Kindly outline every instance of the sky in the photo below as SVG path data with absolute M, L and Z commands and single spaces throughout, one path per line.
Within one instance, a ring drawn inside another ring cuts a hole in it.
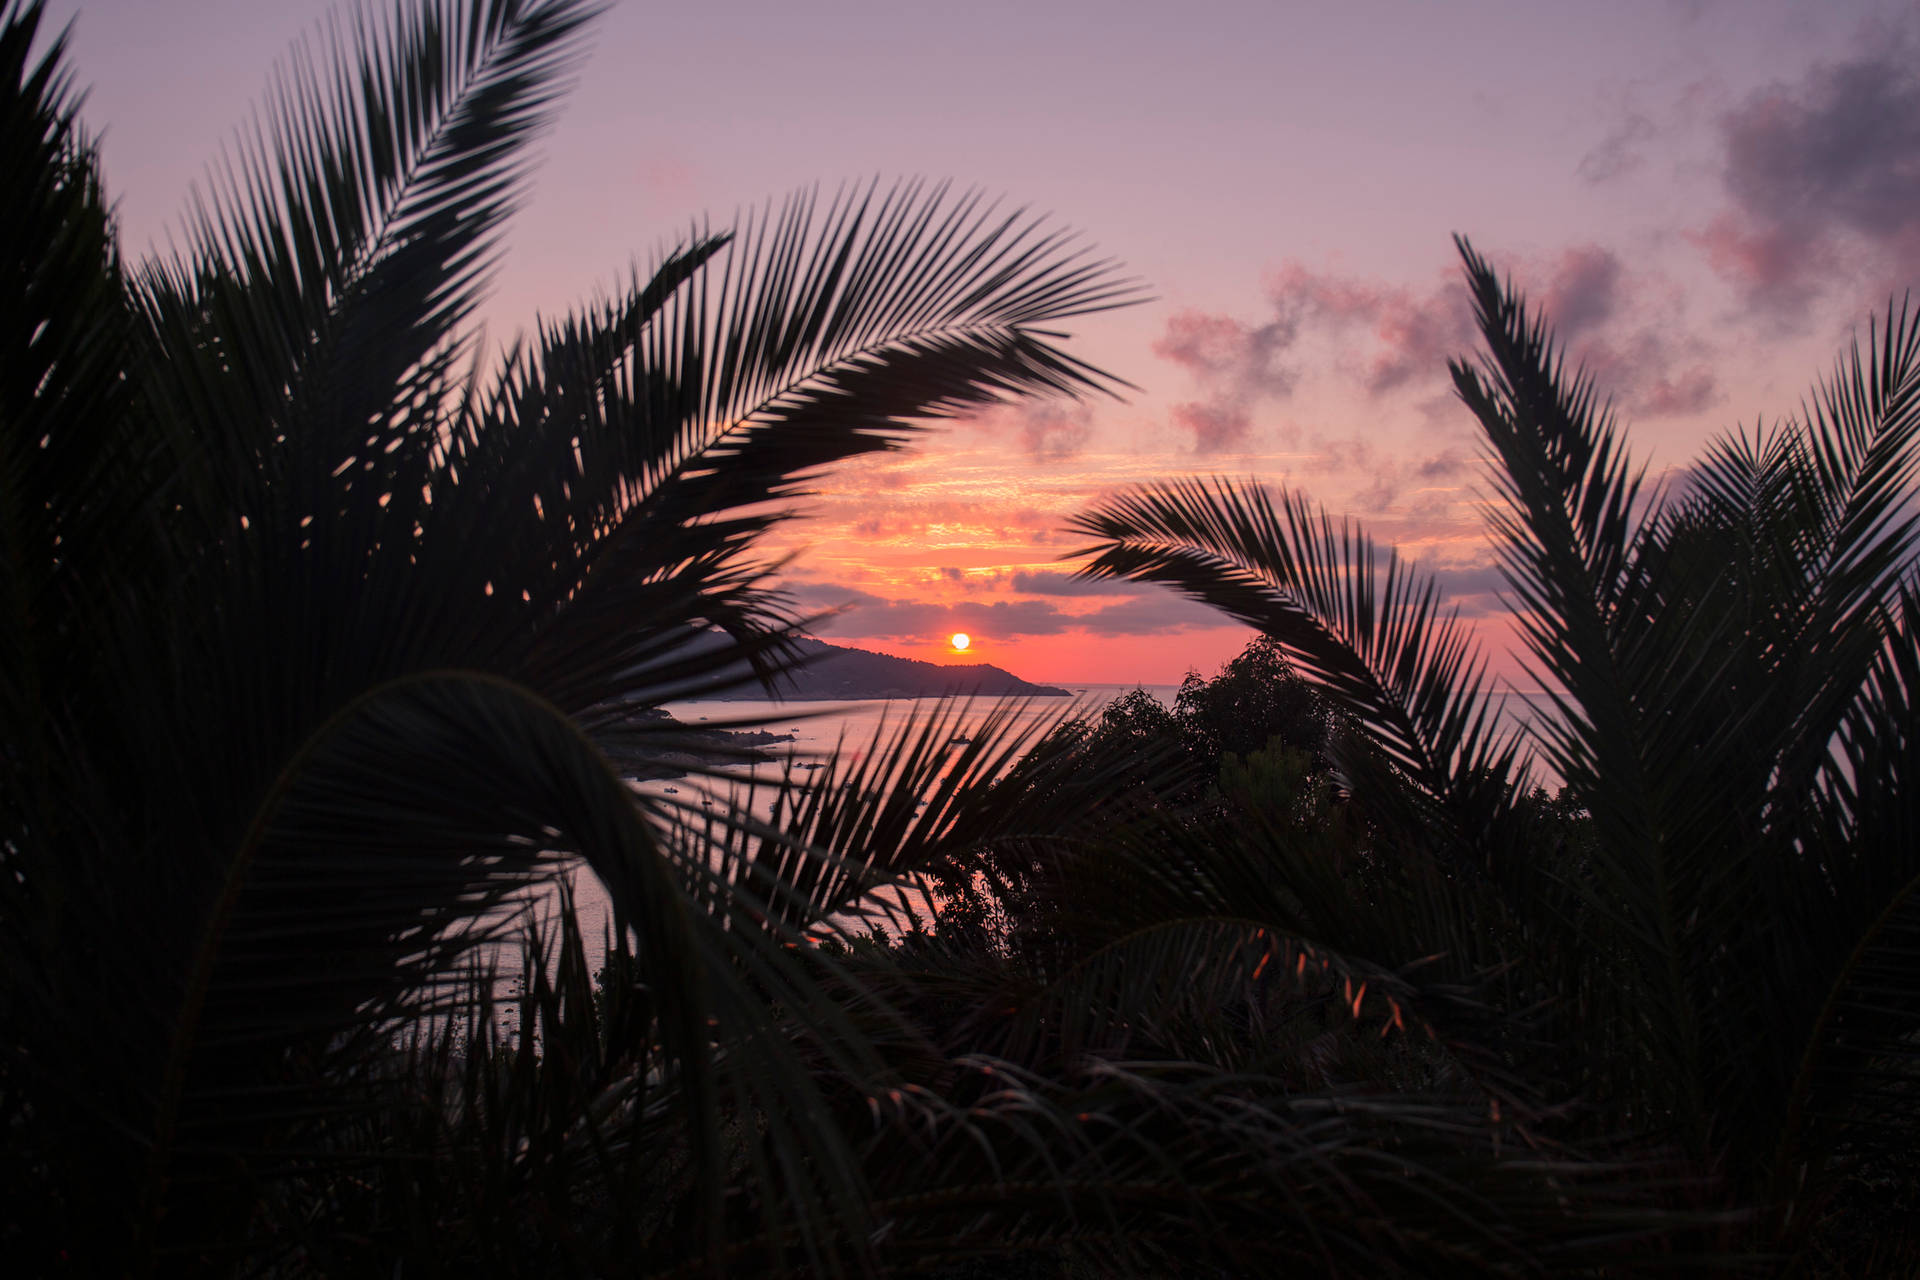
M 876 3 L 740 0 L 664 5 L 625 0 L 600 21 L 591 58 L 553 131 L 482 318 L 499 341 L 620 282 L 689 232 L 804 187 L 920 176 L 976 187 L 1077 229 L 1146 284 L 1151 303 L 1074 322 L 1072 350 L 1138 387 L 1122 401 L 1026 402 L 942 426 L 904 453 L 860 461 L 823 480 L 805 521 L 790 527 L 784 584 L 832 641 L 938 662 L 986 661 L 1049 683 L 1176 683 L 1188 669 L 1211 675 L 1249 634 L 1167 591 L 1075 580 L 1068 517 L 1127 485 L 1187 474 L 1257 478 L 1351 517 L 1431 570 L 1487 646 L 1495 674 L 1522 684 L 1481 519 L 1484 461 L 1470 415 L 1452 398 L 1445 361 L 1474 351 L 1451 235 L 1463 234 L 1522 285 L 1609 394 L 1651 474 L 1672 483 L 1714 434 L 1790 416 L 1857 329 L 1920 278 L 1920 6 L 1867 0 L 1439 0 Z M 321 0 L 50 0 L 56 20 L 74 19 L 71 55 L 129 252 L 164 244 L 195 184 L 263 95 L 272 63 L 330 12 Z

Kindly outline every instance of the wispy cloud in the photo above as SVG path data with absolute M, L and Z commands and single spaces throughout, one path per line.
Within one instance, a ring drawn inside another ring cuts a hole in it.
M 1102 597 L 1131 596 L 1139 593 L 1139 588 L 1125 582 L 1111 579 L 1092 580 L 1079 578 L 1069 573 L 1049 570 L 1037 571 L 1022 570 L 1012 573 L 1010 584 L 1015 593 L 1070 597 Z
M 1471 317 L 1464 291 L 1452 280 L 1423 292 L 1362 278 L 1314 271 L 1290 261 L 1268 275 L 1268 313 L 1252 319 L 1189 309 L 1172 316 L 1154 347 L 1155 352 L 1188 372 L 1199 398 L 1176 405 L 1171 416 L 1201 454 L 1247 444 L 1258 408 L 1288 399 L 1301 378 L 1297 348 L 1307 336 L 1338 340 L 1355 352 L 1340 359 L 1345 375 L 1356 378 L 1368 395 L 1382 395 L 1444 371 L 1446 357 L 1462 349 L 1471 339 Z
M 1252 410 L 1262 401 L 1288 395 L 1297 375 L 1282 362 L 1297 337 L 1300 317 L 1281 313 L 1258 323 L 1246 323 L 1234 317 L 1189 310 L 1173 315 L 1152 350 L 1187 371 L 1199 386 L 1202 398 L 1174 406 L 1174 422 L 1191 434 L 1196 451 L 1208 454 L 1242 444 L 1249 434 Z
M 1584 245 L 1565 250 L 1552 265 L 1541 301 L 1563 339 L 1571 339 L 1582 333 L 1599 328 L 1616 315 L 1622 300 L 1624 270 L 1618 257 L 1611 251 L 1596 245 Z
M 835 582 L 805 581 L 788 583 L 788 590 L 805 609 L 837 611 L 815 629 L 825 637 L 844 639 L 918 640 L 954 629 L 997 639 L 1052 636 L 1079 630 L 1108 635 L 1153 635 L 1219 627 L 1224 623 L 1219 613 L 1162 588 L 1126 583 L 1076 584 L 1064 573 L 1014 574 L 1013 594 L 1105 598 L 1110 602 L 1082 611 L 1069 610 L 1051 599 L 931 599 L 915 595 L 889 597 Z M 1078 590 L 1082 585 L 1101 589 Z
M 1728 206 L 1692 236 L 1715 269 L 1741 289 L 1747 301 L 1788 330 L 1805 328 L 1807 308 L 1839 282 L 1872 276 L 1877 285 L 1890 273 L 1904 283 L 1920 270 L 1920 69 L 1916 69 L 1912 29 L 1878 32 L 1873 47 L 1848 60 L 1815 66 L 1795 83 L 1776 84 L 1751 96 L 1721 119 L 1722 179 Z
M 967 419 L 968 426 L 989 436 L 1010 439 L 1017 442 L 1023 452 L 1032 459 L 1053 462 L 1077 457 L 1087 446 L 1095 433 L 1095 406 L 1090 402 L 1064 398 L 1047 398 L 994 406 Z
M 1584 154 L 1576 168 L 1577 175 L 1588 183 L 1597 185 L 1610 182 L 1636 172 L 1646 164 L 1646 146 L 1656 137 L 1658 130 L 1649 116 L 1639 111 L 1630 110 L 1623 113 L 1604 137 Z
M 1362 509 L 1380 509 L 1413 481 L 1441 479 L 1458 469 L 1461 447 L 1451 393 L 1448 363 L 1477 349 L 1478 333 L 1467 294 L 1454 271 L 1436 271 L 1436 284 L 1423 288 L 1322 271 L 1289 261 L 1268 274 L 1268 312 L 1253 319 L 1191 310 L 1172 317 L 1155 350 L 1190 373 L 1203 398 L 1176 406 L 1172 418 L 1202 454 L 1250 442 L 1258 409 L 1292 397 L 1303 377 L 1304 351 L 1326 356 L 1317 375 L 1340 380 L 1374 401 L 1408 394 L 1438 440 L 1412 454 L 1399 441 L 1388 458 L 1362 437 L 1288 432 L 1284 444 L 1306 450 L 1300 469 L 1314 473 L 1348 472 L 1366 478 L 1358 494 Z M 1699 413 L 1721 398 L 1710 351 L 1701 339 L 1687 334 L 1678 314 L 1679 294 L 1658 272 L 1630 269 L 1612 249 L 1584 243 L 1515 266 L 1520 282 L 1553 323 L 1556 333 L 1622 409 L 1643 417 Z
M 1379 396 L 1404 387 L 1445 377 L 1446 360 L 1471 348 L 1476 334 L 1469 299 L 1455 272 L 1446 269 L 1433 287 L 1419 289 L 1355 277 L 1313 271 L 1291 261 L 1269 275 L 1268 292 L 1277 311 L 1299 317 L 1351 346 L 1343 361 L 1345 374 L 1356 378 L 1370 395 Z

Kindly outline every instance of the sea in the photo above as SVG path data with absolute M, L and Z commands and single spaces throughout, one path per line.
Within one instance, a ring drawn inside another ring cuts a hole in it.
M 1071 688 L 1069 697 L 942 699 L 875 699 L 852 701 L 695 700 L 665 703 L 663 708 L 679 722 L 693 728 L 766 731 L 791 739 L 762 747 L 773 760 L 719 766 L 712 776 L 650 780 L 631 784 L 635 791 L 693 813 L 741 806 L 762 820 L 768 817 L 778 782 L 791 768 L 798 775 L 834 755 L 850 763 L 860 761 L 908 726 L 918 727 L 937 715 L 948 738 L 973 738 L 991 716 L 1002 721 L 1000 733 L 1031 746 L 1057 723 L 1074 718 L 1097 718 L 1109 703 L 1139 688 L 1171 708 L 1179 687 L 1175 685 L 1093 684 Z M 611 911 L 606 894 L 589 868 L 577 865 L 565 877 L 582 929 L 590 966 L 598 967 Z M 560 889 L 550 885 L 532 890 L 516 909 L 544 915 L 558 906 Z M 502 971 L 514 968 L 500 956 Z
M 947 719 L 942 731 L 955 738 L 971 738 L 991 714 L 1008 717 L 1007 732 L 1032 744 L 1062 719 L 1097 717 L 1109 703 L 1140 688 L 1171 709 L 1178 690 L 1176 685 L 1092 684 L 1070 688 L 1071 696 L 1000 700 L 880 699 L 842 702 L 718 701 L 699 700 L 668 703 L 664 708 L 684 725 L 713 729 L 755 729 L 790 736 L 792 740 L 763 748 L 776 757 L 773 761 L 723 766 L 713 776 L 655 780 L 632 784 L 636 791 L 693 813 L 741 805 L 763 820 L 768 814 L 777 781 L 791 768 L 800 772 L 834 754 L 853 762 L 861 759 L 908 724 L 917 725 L 936 714 Z M 598 968 L 611 915 L 608 898 L 590 869 L 578 865 L 564 876 L 583 930 L 590 966 Z M 1500 693 L 1501 717 L 1514 724 L 1542 713 L 1545 701 L 1535 693 Z M 517 908 L 537 915 L 551 913 L 557 907 L 561 890 L 551 883 L 533 890 Z M 517 968 L 504 953 L 498 957 L 503 973 Z

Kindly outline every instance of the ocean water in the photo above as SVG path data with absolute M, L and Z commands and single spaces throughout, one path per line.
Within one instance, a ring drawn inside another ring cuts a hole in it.
M 763 821 L 769 814 L 776 784 L 791 766 L 799 776 L 834 755 L 858 762 L 905 727 L 940 715 L 950 737 L 973 737 L 991 713 L 1009 717 L 1006 733 L 1035 743 L 1057 722 L 1074 717 L 1095 718 L 1109 702 L 1140 687 L 1171 708 L 1178 686 L 1159 685 L 1097 684 L 1070 688 L 1071 696 L 1022 699 L 877 699 L 842 702 L 725 700 L 698 700 L 667 703 L 664 708 L 682 723 L 694 728 L 762 730 L 793 737 L 791 741 L 763 747 L 775 760 L 720 767 L 716 776 L 652 780 L 633 784 L 635 790 L 693 815 L 742 805 Z M 598 968 L 611 912 L 606 894 L 592 872 L 581 865 L 566 876 L 583 930 L 590 966 Z M 558 905 L 559 889 L 549 886 L 531 891 L 520 908 L 536 914 L 550 914 Z M 510 955 L 496 956 L 503 973 L 517 968 Z
M 956 736 L 968 736 L 997 708 L 1011 709 L 1016 727 L 1040 727 L 1069 716 L 1097 716 L 1108 703 L 1137 687 L 1145 689 L 1170 708 L 1178 686 L 1092 685 L 1073 689 L 1071 698 L 1041 697 L 1022 701 L 981 698 L 957 702 L 939 699 L 877 699 L 845 702 L 691 701 L 665 704 L 665 709 L 683 723 L 696 727 L 733 727 L 741 721 L 752 727 L 795 736 L 790 749 L 805 758 L 838 750 L 858 759 L 883 729 L 892 730 L 910 720 L 921 721 L 940 712 L 957 718 Z M 778 770 L 778 766 L 760 765 L 757 770 L 742 766 L 737 770 L 744 776 Z
M 764 748 L 779 758 L 773 761 L 722 767 L 716 777 L 665 779 L 633 784 L 636 790 L 695 815 L 744 803 L 758 818 L 766 819 L 777 782 L 790 766 L 799 773 L 837 753 L 844 759 L 858 761 L 906 724 L 918 725 L 934 714 L 950 717 L 950 735 L 971 737 L 989 714 L 1004 706 L 1011 714 L 1013 732 L 1030 731 L 1029 742 L 1036 741 L 1056 722 L 1073 716 L 1095 718 L 1108 703 L 1140 687 L 1171 708 L 1179 686 L 1094 684 L 1073 688 L 1071 698 L 1036 698 L 1023 701 L 903 699 L 840 702 L 688 701 L 666 704 L 667 711 L 691 727 L 757 729 L 792 735 L 792 741 Z M 602 939 L 611 914 L 608 899 L 591 870 L 577 866 L 567 878 L 585 934 L 589 963 L 596 968 L 603 952 Z M 1549 704 L 1536 693 L 1508 692 L 1495 695 L 1498 715 L 1511 727 L 1543 714 Z M 558 890 L 550 886 L 531 892 L 523 907 L 535 913 L 549 913 L 558 905 Z M 500 956 L 503 973 L 516 967 L 508 956 Z

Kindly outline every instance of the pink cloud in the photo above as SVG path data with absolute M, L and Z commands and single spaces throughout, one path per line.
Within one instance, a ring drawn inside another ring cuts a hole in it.
M 1639 111 L 1627 111 L 1615 124 L 1604 139 L 1585 154 L 1577 167 L 1577 174 L 1589 183 L 1597 184 L 1604 183 L 1636 171 L 1645 164 L 1644 146 L 1655 137 L 1657 131 L 1651 119 Z
M 1253 391 L 1283 394 L 1292 387 L 1292 375 L 1274 365 L 1274 359 L 1290 345 L 1294 336 L 1291 326 L 1276 323 L 1254 326 L 1231 317 L 1188 310 L 1170 316 L 1164 336 L 1153 344 L 1154 352 L 1202 378 L 1221 378 Z
M 1211 402 L 1190 402 L 1177 405 L 1172 412 L 1174 423 L 1192 434 L 1195 448 L 1202 453 L 1218 452 L 1244 442 L 1250 432 L 1251 416 L 1245 405 L 1234 400 L 1223 400 Z
M 1463 426 L 1450 392 L 1448 361 L 1473 355 L 1480 341 L 1467 290 L 1451 270 L 1425 289 L 1312 269 L 1290 260 L 1269 273 L 1265 285 L 1270 310 L 1257 319 L 1189 310 L 1172 317 L 1154 350 L 1189 373 L 1200 395 L 1173 408 L 1172 422 L 1203 453 L 1245 445 L 1255 434 L 1259 408 L 1293 393 L 1298 345 L 1318 338 L 1332 350 L 1331 371 L 1371 398 L 1413 392 L 1431 430 L 1450 434 Z M 1629 270 L 1612 249 L 1581 243 L 1525 265 L 1517 274 L 1533 302 L 1544 311 L 1559 338 L 1624 410 L 1652 416 L 1688 415 L 1709 407 L 1720 396 L 1703 341 L 1686 333 L 1675 312 L 1677 293 L 1662 276 Z M 1375 458 L 1358 439 L 1313 440 L 1305 471 L 1364 478 L 1353 499 L 1366 510 L 1384 510 L 1409 486 L 1437 478 L 1418 469 L 1451 465 L 1452 453 L 1411 460 Z
M 1423 379 L 1444 377 L 1447 359 L 1469 348 L 1475 337 L 1467 295 L 1450 271 L 1436 287 L 1423 291 L 1357 278 L 1312 272 L 1297 262 L 1286 263 L 1268 276 L 1268 293 L 1278 315 L 1287 316 L 1296 330 L 1309 321 L 1332 333 L 1359 328 L 1369 330 L 1378 350 L 1362 365 L 1361 384 L 1376 396 Z
M 1630 415 L 1654 417 L 1691 415 L 1704 411 L 1722 399 L 1718 379 L 1706 358 L 1710 348 L 1695 336 L 1671 331 L 1658 324 L 1644 324 L 1594 336 L 1571 347 L 1574 358 L 1595 380 L 1602 395 L 1613 399 L 1617 406 Z
M 1541 302 L 1563 338 L 1600 326 L 1613 317 L 1620 303 L 1621 283 L 1624 271 L 1616 254 L 1597 245 L 1585 245 L 1564 250 L 1553 263 Z
M 1369 394 L 1380 395 L 1417 382 L 1443 380 L 1447 358 L 1472 344 L 1472 324 L 1463 289 L 1451 280 L 1424 293 L 1359 278 L 1315 272 L 1290 261 L 1269 274 L 1266 288 L 1271 310 L 1258 321 L 1188 309 L 1171 317 L 1153 351 L 1188 372 L 1201 395 L 1173 410 L 1173 423 L 1191 436 L 1195 449 L 1205 454 L 1244 443 L 1252 432 L 1255 410 L 1264 403 L 1286 399 L 1294 390 L 1299 374 L 1290 359 L 1306 331 L 1338 336 L 1357 328 L 1371 332 L 1373 351 L 1347 371 Z
M 1795 83 L 1773 85 L 1722 117 L 1723 183 L 1729 206 L 1691 236 L 1712 267 L 1779 323 L 1793 329 L 1806 327 L 1808 305 L 1840 284 L 1882 286 L 1890 274 L 1903 284 L 1920 268 L 1920 73 L 1915 66 L 1912 20 L 1906 28 L 1879 32 L 1871 46 L 1849 59 L 1815 66 Z
M 1697 364 L 1661 378 L 1645 389 L 1641 402 L 1646 413 L 1655 416 L 1683 416 L 1702 412 L 1720 400 L 1721 396 L 1716 376 L 1705 364 Z
M 1448 359 L 1471 351 L 1477 335 L 1463 288 L 1455 282 L 1419 296 L 1400 290 L 1382 301 L 1374 329 L 1381 348 L 1369 367 L 1365 385 L 1370 392 L 1377 395 L 1410 384 L 1444 376 Z
M 1832 254 L 1825 244 L 1813 242 L 1780 227 L 1767 228 L 1740 214 L 1723 211 L 1702 229 L 1686 233 L 1686 238 L 1704 253 L 1714 271 L 1741 288 L 1748 300 L 1783 318 L 1805 309 L 1826 282 Z
M 1055 397 L 993 406 L 966 419 L 969 425 L 990 435 L 1010 437 L 1018 442 L 1026 454 L 1039 461 L 1059 461 L 1076 456 L 1088 445 L 1095 431 L 1095 409 L 1091 403 Z
M 1176 407 L 1172 416 L 1176 425 L 1191 433 L 1195 450 L 1206 454 L 1242 444 L 1250 432 L 1252 407 L 1264 400 L 1284 397 L 1292 391 L 1296 374 L 1281 361 L 1297 339 L 1297 320 L 1281 314 L 1257 325 L 1229 316 L 1187 310 L 1170 317 L 1163 335 L 1153 346 L 1154 352 L 1189 372 L 1201 390 L 1202 398 Z

